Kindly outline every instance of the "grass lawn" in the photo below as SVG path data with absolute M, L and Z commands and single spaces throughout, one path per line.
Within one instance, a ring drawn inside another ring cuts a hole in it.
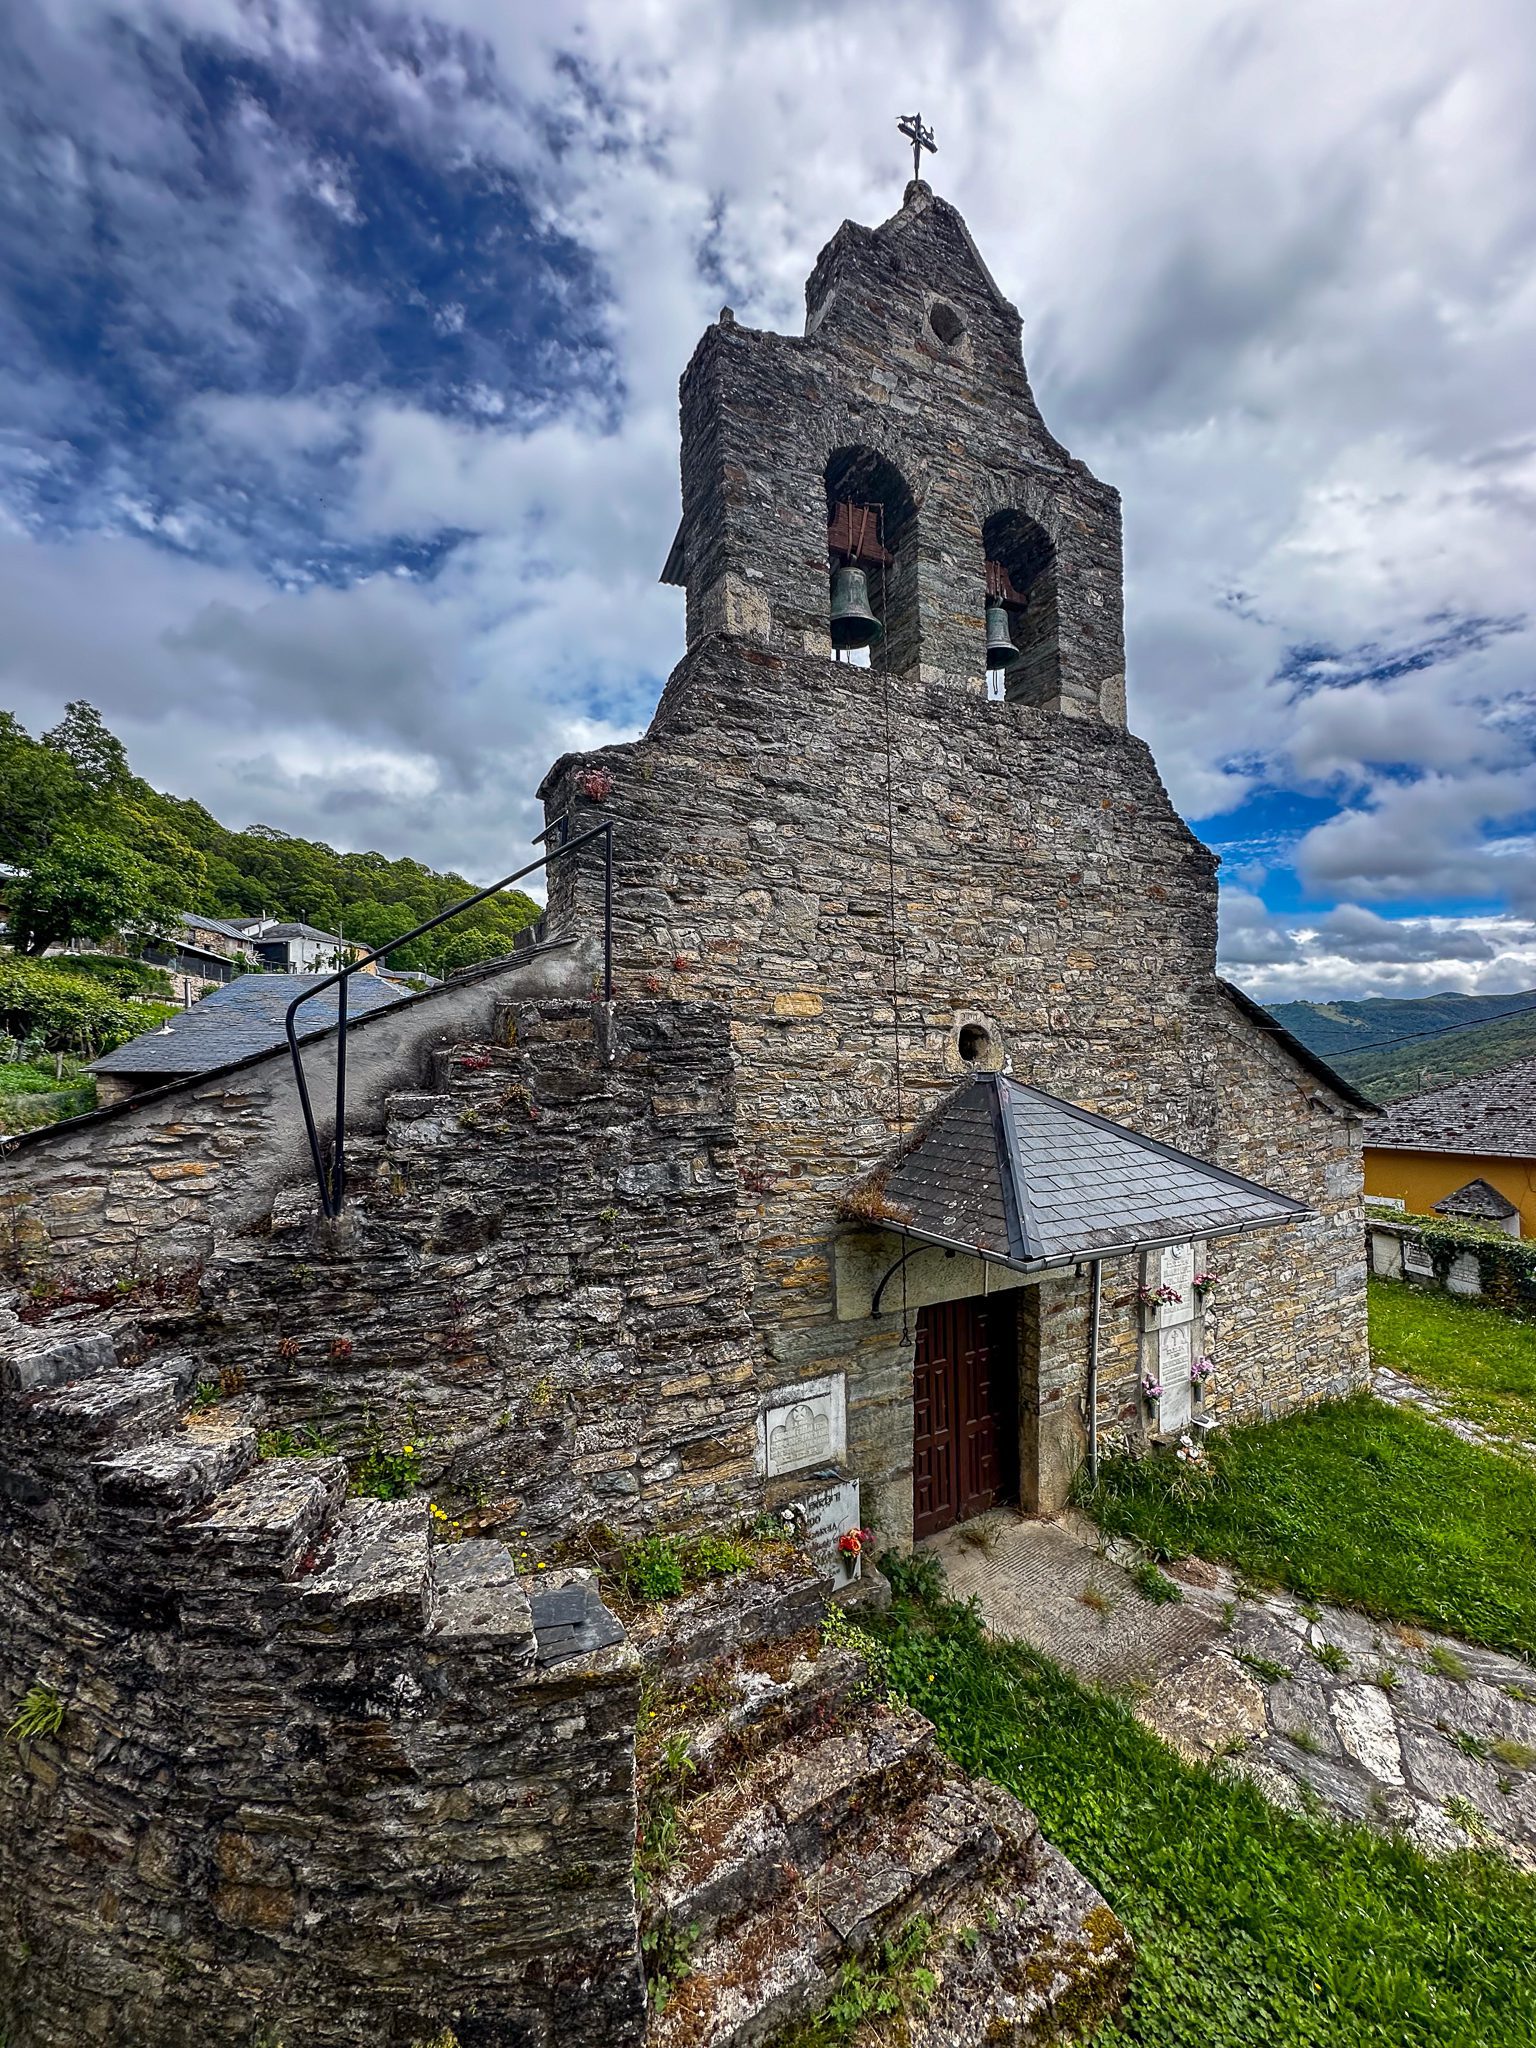
M 952 1606 L 924 1611 L 901 1605 L 876 1625 L 887 1682 L 936 1724 L 942 1743 L 961 1764 L 1012 1789 L 1037 1812 L 1045 1832 L 1103 1892 L 1137 1939 L 1139 1957 L 1132 1995 L 1118 2022 L 1095 2035 L 1096 2048 L 1398 2048 L 1506 2048 L 1536 2039 L 1536 1882 L 1489 1858 L 1471 1855 L 1434 1863 L 1394 1840 L 1285 1814 L 1240 1781 L 1186 1765 L 1115 1700 L 1079 1685 L 1024 1644 L 985 1640 L 970 1613 Z
M 1487 1305 L 1427 1289 L 1373 1278 L 1369 1284 L 1370 1341 L 1374 1359 L 1435 1389 L 1453 1412 L 1497 1434 L 1536 1441 L 1536 1324 L 1517 1320 Z
M 1159 1556 L 1198 1555 L 1231 1563 L 1254 1583 L 1286 1586 L 1304 1597 L 1348 1604 L 1385 1619 L 1438 1629 L 1487 1646 L 1536 1658 L 1536 1470 L 1460 1440 L 1435 1424 L 1362 1395 L 1269 1423 L 1218 1432 L 1211 1446 L 1209 1490 L 1190 1494 L 1172 1460 L 1108 1461 L 1084 1506 L 1109 1532 L 1138 1538 Z

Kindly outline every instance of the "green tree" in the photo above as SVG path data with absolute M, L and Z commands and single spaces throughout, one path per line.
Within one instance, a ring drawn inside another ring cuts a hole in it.
M 66 757 L 82 785 L 98 798 L 125 789 L 131 778 L 124 744 L 113 734 L 93 706 L 81 699 L 68 703 L 63 721 L 42 736 L 42 745 Z
M 156 889 L 161 876 L 120 839 L 82 826 L 60 834 L 12 892 L 12 926 L 19 949 L 30 955 L 41 955 L 51 943 L 78 938 L 100 940 L 127 929 L 153 931 L 166 923 L 164 904 Z
M 19 868 L 28 867 L 67 822 L 82 822 L 94 800 L 66 755 L 32 738 L 10 712 L 0 712 L 0 861 Z

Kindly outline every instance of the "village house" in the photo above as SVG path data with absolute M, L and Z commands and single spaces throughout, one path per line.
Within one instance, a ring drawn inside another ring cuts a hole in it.
M 1433 1212 L 1485 1225 L 1513 1236 L 1536 1237 L 1536 1058 L 1525 1058 L 1495 1071 L 1463 1079 L 1390 1105 L 1368 1128 L 1364 1158 L 1366 1195 L 1420 1214 Z
M 911 2025 L 912 2048 L 1050 2040 L 1113 2009 L 1130 1966 L 1126 1931 L 1014 1800 L 944 1763 L 922 1718 L 861 1693 L 852 1652 L 816 1646 L 824 1599 L 879 1595 L 860 1532 L 893 1551 L 998 1506 L 1055 1514 L 1096 1456 L 1164 1453 L 1228 1419 L 1277 1413 L 1365 1382 L 1361 1098 L 1215 973 L 1216 861 L 1179 818 L 1126 711 L 1118 497 L 1047 432 L 1023 367 L 1020 325 L 954 209 L 915 178 L 891 221 L 840 227 L 811 272 L 803 336 L 749 330 L 723 310 L 682 378 L 682 518 L 664 573 L 686 592 L 686 646 L 643 739 L 558 761 L 545 781 L 550 906 L 517 952 L 308 1040 L 302 1098 L 285 1048 L 258 1048 L 14 1142 L 0 1170 L 0 1254 L 21 1295 L 0 1393 L 0 1472 L 17 1512 L 0 1540 L 6 1703 L 38 1683 L 69 1705 L 60 1733 L 0 1790 L 0 2011 L 21 2048 L 129 2038 L 182 2048 L 220 1993 L 232 2040 L 484 2044 L 758 2048 L 819 2007 L 846 1960 L 921 1914 L 933 1923 L 939 1996 Z M 620 1625 L 591 1573 L 636 1537 L 791 1529 L 811 1560 L 730 1576 Z M 690 1750 L 690 1796 L 709 1800 L 722 1752 L 733 1816 L 643 1898 L 635 1892 L 636 1801 L 661 1768 L 640 1674 Z M 642 1954 L 672 1958 L 678 1995 L 647 2018 Z

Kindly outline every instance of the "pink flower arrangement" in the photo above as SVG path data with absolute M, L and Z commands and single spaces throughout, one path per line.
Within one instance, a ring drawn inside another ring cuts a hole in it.
M 1197 1386 L 1203 1385 L 1215 1373 L 1215 1361 L 1207 1355 L 1194 1360 L 1190 1368 L 1190 1380 Z
M 1133 1299 L 1144 1307 L 1155 1309 L 1164 1306 L 1179 1304 L 1182 1300 L 1182 1295 L 1170 1286 L 1164 1285 L 1152 1288 L 1143 1283 L 1136 1288 Z
M 1149 1403 L 1155 1403 L 1160 1399 L 1163 1391 L 1161 1384 L 1152 1374 L 1143 1375 L 1141 1386 L 1143 1398 Z

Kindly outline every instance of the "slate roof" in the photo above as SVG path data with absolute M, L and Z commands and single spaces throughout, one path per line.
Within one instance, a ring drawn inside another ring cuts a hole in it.
M 251 929 L 241 935 L 258 946 L 270 942 L 297 939 L 321 940 L 333 944 L 345 943 L 338 934 L 320 929 L 300 921 L 293 921 L 275 924 L 263 931 Z
M 1087 1256 L 1295 1223 L 1310 1214 L 1305 1205 L 1007 1077 L 982 1074 L 948 1099 L 892 1164 L 857 1184 L 843 1204 L 844 1215 L 940 1243 L 976 1250 L 1015 1267 L 1035 1267 Z
M 1369 1131 L 1365 1142 L 1371 1148 L 1536 1159 L 1536 1059 L 1533 1055 L 1492 1073 L 1471 1077 L 1391 1105 Z
M 158 1028 L 143 1034 L 93 1062 L 89 1070 L 96 1073 L 153 1076 L 165 1079 L 206 1072 L 285 1043 L 285 1010 L 295 995 L 326 980 L 324 975 L 247 974 L 217 989 L 171 1021 L 168 1032 Z M 410 988 L 365 973 L 352 976 L 348 1000 L 349 1017 L 359 1017 L 409 998 Z M 298 1026 L 304 1035 L 336 1022 L 336 991 L 332 987 L 301 1011 Z
M 243 925 L 202 913 L 184 913 L 180 924 L 188 928 L 212 931 L 236 941 L 250 944 L 250 935 Z
M 1432 1205 L 1433 1212 L 1443 1215 L 1502 1221 L 1519 1214 L 1517 1207 L 1483 1178 L 1475 1178 L 1451 1194 Z

